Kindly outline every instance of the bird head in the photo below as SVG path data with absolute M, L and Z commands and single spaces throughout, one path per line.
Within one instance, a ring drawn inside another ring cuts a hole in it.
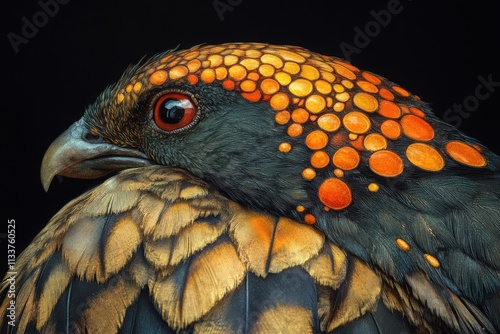
M 484 169 L 488 164 L 481 147 L 435 117 L 421 100 L 401 87 L 377 75 L 357 68 L 341 59 L 320 55 L 299 47 L 249 43 L 196 46 L 188 50 L 172 51 L 157 55 L 143 64 L 129 68 L 117 83 L 107 88 L 76 122 L 51 145 L 43 159 L 41 173 L 43 185 L 47 190 L 54 175 L 87 178 L 97 177 L 113 171 L 153 164 L 180 167 L 209 182 L 232 199 L 255 209 L 289 216 L 308 223 L 347 212 L 360 212 L 367 197 L 404 187 L 408 177 L 435 174 L 458 165 Z

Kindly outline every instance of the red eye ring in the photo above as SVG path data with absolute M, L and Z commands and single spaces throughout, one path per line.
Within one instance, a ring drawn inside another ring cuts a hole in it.
M 169 92 L 162 95 L 158 98 L 154 104 L 153 113 L 153 117 L 156 125 L 161 129 L 165 131 L 173 131 L 181 129 L 191 124 L 197 114 L 197 110 L 195 104 L 190 96 L 186 94 L 173 92 Z

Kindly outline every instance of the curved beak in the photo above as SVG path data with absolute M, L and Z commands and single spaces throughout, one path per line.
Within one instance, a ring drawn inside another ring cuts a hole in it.
M 72 125 L 53 142 L 47 150 L 43 158 L 41 168 L 41 179 L 43 187 L 47 192 L 53 178 L 57 175 L 84 179 L 97 178 L 112 172 L 129 168 L 147 166 L 153 164 L 146 155 L 137 150 L 120 147 L 105 142 L 100 138 L 96 138 L 91 135 L 82 119 Z

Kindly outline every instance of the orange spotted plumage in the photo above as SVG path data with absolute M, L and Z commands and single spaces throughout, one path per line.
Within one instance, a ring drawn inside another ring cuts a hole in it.
M 238 90 L 242 97 L 252 102 L 266 101 L 276 111 L 275 122 L 292 138 L 304 137 L 305 144 L 311 151 L 310 166 L 303 166 L 307 172 L 301 175 L 310 182 L 317 177 L 319 170 L 332 169 L 332 165 L 324 162 L 332 160 L 334 165 L 347 172 L 365 164 L 376 174 L 387 177 L 395 177 L 403 172 L 406 161 L 421 169 L 434 172 L 442 169 L 446 164 L 445 154 L 460 163 L 482 168 L 487 164 L 480 152 L 459 141 L 443 147 L 432 147 L 420 143 L 431 141 L 434 137 L 434 130 L 421 108 L 408 104 L 412 96 L 407 90 L 376 75 L 359 69 L 339 59 L 319 55 L 298 47 L 250 44 L 226 44 L 219 46 L 198 46 L 191 49 L 170 54 L 156 62 L 156 71 L 135 78 L 131 85 L 138 83 L 160 86 L 167 81 L 187 80 L 195 84 L 194 76 L 204 83 L 219 81 L 226 90 Z M 338 147 L 328 147 L 334 135 L 345 129 L 351 138 Z M 394 150 L 394 142 L 403 136 L 410 141 L 405 151 Z M 138 92 L 126 89 L 116 93 L 116 99 L 120 102 Z M 279 146 L 279 153 L 286 153 L 293 150 L 293 145 Z M 351 202 L 346 200 L 344 205 L 334 205 L 332 209 L 339 210 L 348 206 Z M 305 131 L 305 126 L 311 124 L 319 130 Z M 361 151 L 359 155 L 348 150 L 351 146 Z M 337 187 L 330 190 L 330 197 L 336 196 Z M 314 151 L 326 148 L 327 153 Z M 359 139 L 356 134 L 365 136 Z M 346 189 L 350 185 L 344 182 Z M 340 198 L 346 194 L 339 193 Z M 324 157 L 330 154 L 331 158 Z

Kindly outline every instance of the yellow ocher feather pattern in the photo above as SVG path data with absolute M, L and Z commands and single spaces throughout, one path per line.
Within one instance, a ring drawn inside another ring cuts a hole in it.
M 267 276 L 283 274 L 290 267 L 299 267 L 312 278 L 319 292 L 318 302 L 323 330 L 331 330 L 352 320 L 375 308 L 381 296 L 382 280 L 365 264 L 355 258 L 348 258 L 345 252 L 325 239 L 324 235 L 313 227 L 282 217 L 274 217 L 245 209 L 217 193 L 206 184 L 181 170 L 156 166 L 124 171 L 66 205 L 50 222 L 19 258 L 18 270 L 24 282 L 17 298 L 17 313 L 22 316 L 17 329 L 21 333 L 30 323 L 43 333 L 55 328 L 53 309 L 73 279 L 106 284 L 107 288 L 91 296 L 76 310 L 80 313 L 79 322 L 72 325 L 84 333 L 114 333 L 120 329 L 128 307 L 135 301 L 142 289 L 146 289 L 164 321 L 175 330 L 193 325 L 196 331 L 236 331 L 220 315 L 227 311 L 234 291 L 243 285 L 248 272 L 265 280 Z M 292 328 L 302 333 L 312 332 L 312 311 L 298 305 L 277 303 L 262 310 L 252 327 L 254 332 L 282 332 Z M 328 295 L 343 285 L 349 285 L 343 302 L 334 314 Z M 45 264 L 56 255 L 61 258 L 42 287 L 36 287 Z M 0 312 L 4 320 L 8 302 L 6 298 Z M 348 266 L 352 267 L 350 275 L 346 277 Z

